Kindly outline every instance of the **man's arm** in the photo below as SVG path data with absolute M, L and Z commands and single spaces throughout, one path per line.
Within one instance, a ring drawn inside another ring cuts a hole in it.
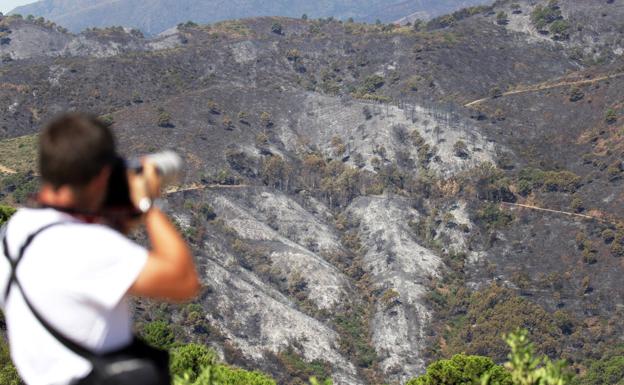
M 130 288 L 129 293 L 138 296 L 183 301 L 193 298 L 199 293 L 200 283 L 188 245 L 168 219 L 159 209 L 153 208 L 146 216 L 146 225 L 148 236 L 152 245 L 152 249 L 149 254 L 148 259 L 144 268 L 135 282 Z
M 197 295 L 200 289 L 200 284 L 190 250 L 186 242 L 169 220 L 158 208 L 153 208 L 146 213 L 145 221 L 148 237 L 152 246 L 145 266 L 134 283 L 129 290 L 130 294 L 138 296 L 179 301 L 189 300 Z M 132 200 L 137 207 L 144 196 L 153 199 L 160 195 L 160 179 L 153 164 L 144 161 L 144 170 L 142 174 L 128 174 Z

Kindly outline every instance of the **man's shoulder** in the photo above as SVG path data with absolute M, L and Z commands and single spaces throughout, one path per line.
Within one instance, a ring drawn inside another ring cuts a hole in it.
M 65 241 L 74 240 L 78 243 L 88 242 L 94 239 L 105 239 L 109 240 L 123 237 L 118 232 L 108 227 L 98 224 L 91 224 L 80 221 L 70 215 L 51 209 L 36 209 L 24 208 L 17 211 L 13 216 L 7 225 L 7 235 L 10 239 L 25 240 L 29 235 L 33 234 L 42 229 L 48 228 L 37 237 L 42 238 L 49 238 L 53 236 L 60 241 Z

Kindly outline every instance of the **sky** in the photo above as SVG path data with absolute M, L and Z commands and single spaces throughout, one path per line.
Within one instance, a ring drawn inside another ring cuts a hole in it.
M 15 7 L 35 2 L 35 0 L 0 0 L 0 12 L 6 13 L 14 9 Z

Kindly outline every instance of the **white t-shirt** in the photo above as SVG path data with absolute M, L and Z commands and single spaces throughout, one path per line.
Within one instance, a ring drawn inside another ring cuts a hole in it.
M 129 343 L 132 337 L 130 313 L 126 299 L 127 292 L 145 265 L 148 254 L 147 250 L 131 241 L 118 232 L 104 226 L 84 223 L 68 215 L 52 209 L 21 209 L 11 219 L 7 228 L 7 239 L 11 256 L 16 259 L 20 247 L 28 236 L 48 224 L 61 221 L 69 223 L 50 227 L 37 236 L 30 245 L 17 269 L 17 277 L 32 304 L 47 321 L 65 336 L 85 347 L 99 353 L 113 351 Z M 28 385 L 65 385 L 76 379 L 85 377 L 91 371 L 91 366 L 87 361 L 71 352 L 50 335 L 32 314 L 26 304 L 18 287 L 14 284 L 8 299 L 4 304 L 4 293 L 10 274 L 10 266 L 0 246 L 0 301 L 6 320 L 12 358 L 20 375 Z

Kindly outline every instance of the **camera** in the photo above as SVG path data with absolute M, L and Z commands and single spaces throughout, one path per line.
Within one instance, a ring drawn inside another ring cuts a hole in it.
M 111 217 L 138 216 L 142 214 L 133 204 L 130 197 L 130 191 L 127 173 L 129 170 L 139 174 L 143 172 L 142 160 L 150 162 L 154 164 L 161 179 L 162 188 L 175 182 L 178 180 L 183 167 L 183 162 L 181 157 L 173 151 L 169 150 L 148 155 L 142 158 L 134 158 L 127 160 L 121 157 L 117 157 L 112 164 L 112 170 L 108 185 L 108 189 L 102 210 L 104 216 Z

